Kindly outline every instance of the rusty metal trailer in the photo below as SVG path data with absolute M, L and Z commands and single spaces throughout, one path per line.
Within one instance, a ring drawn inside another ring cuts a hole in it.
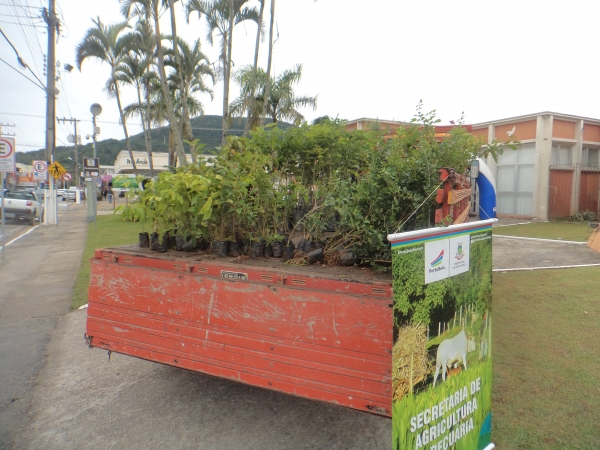
M 201 257 L 178 253 L 164 255 L 131 246 L 97 250 L 92 260 L 86 335 L 88 345 L 157 362 L 303 397 L 337 404 L 391 417 L 391 354 L 393 337 L 391 277 L 367 276 L 358 268 L 332 270 L 312 267 L 289 267 L 266 261 L 239 263 L 223 258 Z

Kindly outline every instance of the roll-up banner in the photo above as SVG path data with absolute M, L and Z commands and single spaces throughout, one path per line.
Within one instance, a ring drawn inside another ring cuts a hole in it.
M 480 450 L 494 448 L 491 442 L 492 348 L 491 334 L 492 330 L 492 224 L 494 219 L 389 235 L 392 250 L 394 331 L 394 342 L 392 354 L 392 429 L 394 450 L 439 450 L 456 449 Z

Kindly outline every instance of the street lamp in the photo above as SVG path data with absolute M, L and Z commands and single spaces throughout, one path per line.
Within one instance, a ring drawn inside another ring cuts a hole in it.
M 93 157 L 97 159 L 96 141 L 96 137 L 100 132 L 100 128 L 96 124 L 96 117 L 101 114 L 102 108 L 100 104 L 96 103 L 91 105 L 90 110 L 92 114 L 93 118 L 93 131 L 92 135 L 93 139 Z
M 86 196 L 88 199 L 88 204 L 87 219 L 88 223 L 92 222 L 96 223 L 97 205 L 97 185 L 95 177 L 92 177 L 91 181 L 87 182 Z M 93 157 L 97 159 L 96 137 L 100 132 L 100 128 L 96 124 L 96 117 L 101 114 L 102 108 L 100 104 L 96 103 L 91 105 L 90 110 L 92 114 L 93 129 L 92 133 L 93 145 Z

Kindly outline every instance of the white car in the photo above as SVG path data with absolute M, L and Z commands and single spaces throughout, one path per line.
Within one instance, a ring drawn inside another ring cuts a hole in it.
M 25 220 L 32 226 L 34 225 L 37 218 L 41 220 L 42 214 L 42 207 L 37 198 L 36 194 L 32 191 L 20 190 L 6 192 L 4 198 L 4 210 L 6 219 L 12 218 Z

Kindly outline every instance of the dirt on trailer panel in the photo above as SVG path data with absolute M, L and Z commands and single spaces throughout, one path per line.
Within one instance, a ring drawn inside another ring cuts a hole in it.
M 364 266 L 334 266 L 321 263 L 310 265 L 302 265 L 282 262 L 281 258 L 270 258 L 262 257 L 254 259 L 247 256 L 221 258 L 213 255 L 206 251 L 182 252 L 171 249 L 164 253 L 150 250 L 146 247 L 140 247 L 136 244 L 105 249 L 111 251 L 132 254 L 170 261 L 181 260 L 190 264 L 203 261 L 235 265 L 241 265 L 270 270 L 274 269 L 283 274 L 301 274 L 306 276 L 370 284 L 375 283 L 392 283 L 391 267 L 386 270 L 374 270 L 370 267 Z
M 312 399 L 320 400 L 382 415 L 391 415 L 392 288 L 390 281 L 375 281 L 359 268 L 325 268 L 286 266 L 272 260 L 235 260 L 204 255 L 174 252 L 161 254 L 133 246 L 96 250 L 90 280 L 87 328 L 88 345 Z

